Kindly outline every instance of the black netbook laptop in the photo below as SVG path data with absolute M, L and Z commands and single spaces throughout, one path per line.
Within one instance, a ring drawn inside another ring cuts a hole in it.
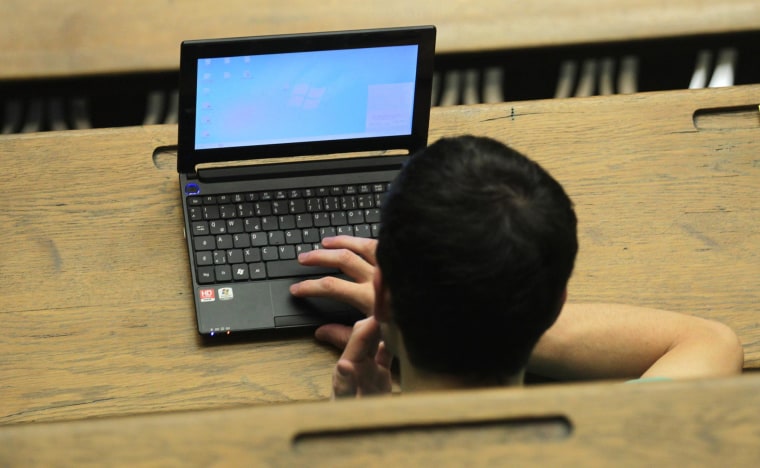
M 427 145 L 435 39 L 434 26 L 400 28 L 189 41 L 181 43 L 181 64 L 178 168 L 199 333 L 210 336 L 247 331 L 313 326 L 326 322 L 356 320 L 357 312 L 340 303 L 323 300 L 298 300 L 289 295 L 289 285 L 307 277 L 338 273 L 331 270 L 301 266 L 296 259 L 299 252 L 319 248 L 323 237 L 341 234 L 376 237 L 383 194 L 408 155 Z M 336 159 L 319 157 L 344 153 L 352 155 Z

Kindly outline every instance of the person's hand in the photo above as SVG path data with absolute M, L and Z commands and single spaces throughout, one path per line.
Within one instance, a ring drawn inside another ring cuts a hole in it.
M 390 368 L 392 357 L 382 341 L 380 325 L 372 316 L 355 323 L 343 353 L 336 365 L 333 375 L 333 398 L 348 397 L 361 397 L 370 395 L 391 393 L 391 377 Z
M 331 276 L 307 280 L 294 284 L 289 288 L 292 295 L 299 297 L 327 297 L 345 302 L 357 308 L 366 316 L 370 316 L 374 307 L 375 293 L 373 283 L 376 265 L 375 249 L 377 244 L 377 240 L 348 236 L 326 237 L 322 242 L 324 249 L 315 250 L 299 255 L 299 262 L 305 265 L 318 266 L 326 266 L 340 269 L 354 281 L 348 281 Z M 351 327 L 338 324 L 327 324 L 318 328 L 314 334 L 317 339 L 331 344 L 341 350 L 345 348 L 351 334 Z
M 291 294 L 298 297 L 326 297 L 348 303 L 362 312 L 366 316 L 371 315 L 373 309 L 375 296 L 373 282 L 376 265 L 375 251 L 377 240 L 348 236 L 338 236 L 323 239 L 322 244 L 324 248 L 300 254 L 298 260 L 302 265 L 338 268 L 354 281 L 348 281 L 332 276 L 306 280 L 291 285 L 290 290 Z

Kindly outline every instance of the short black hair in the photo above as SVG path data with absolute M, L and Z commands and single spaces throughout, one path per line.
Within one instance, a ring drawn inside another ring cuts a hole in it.
M 560 184 L 536 163 L 498 141 L 485 137 L 462 136 L 442 139 L 411 157 L 391 187 L 383 205 L 377 251 L 377 260 L 390 294 L 394 321 L 399 329 L 412 364 L 427 371 L 479 378 L 509 377 L 523 369 L 538 339 L 556 320 L 577 253 L 577 222 L 571 201 Z

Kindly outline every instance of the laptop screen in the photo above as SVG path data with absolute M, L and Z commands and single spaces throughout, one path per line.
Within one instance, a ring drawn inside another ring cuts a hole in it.
M 413 45 L 226 57 L 198 58 L 195 149 L 203 149 L 343 139 L 410 135 L 412 130 L 413 104 L 418 47 Z
M 186 41 L 181 48 L 178 172 L 193 173 L 199 164 L 263 158 L 404 149 L 413 152 L 427 145 L 436 28 L 431 26 Z

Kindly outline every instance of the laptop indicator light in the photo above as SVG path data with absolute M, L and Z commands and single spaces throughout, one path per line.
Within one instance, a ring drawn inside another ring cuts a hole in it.
M 187 183 L 185 186 L 185 194 L 188 195 L 198 195 L 200 192 L 200 188 L 198 184 L 194 183 Z

